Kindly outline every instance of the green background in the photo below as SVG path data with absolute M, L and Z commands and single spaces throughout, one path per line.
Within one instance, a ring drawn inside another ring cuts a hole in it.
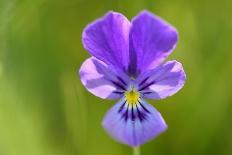
M 160 16 L 176 27 L 180 35 L 180 40 L 176 49 L 168 59 L 175 59 L 182 62 L 187 76 L 187 81 L 183 89 L 175 95 L 160 101 L 150 101 L 162 114 L 169 127 L 167 131 L 154 140 L 142 146 L 141 150 L 143 155 L 232 155 L 232 62 L 231 58 L 232 54 L 232 0 L 150 0 L 146 1 L 136 0 L 32 0 L 0 0 L 0 155 L 129 155 L 133 153 L 130 147 L 120 144 L 111 139 L 104 131 L 101 124 L 104 114 L 116 101 L 109 101 L 100 99 L 87 92 L 80 82 L 77 72 L 82 62 L 90 56 L 83 48 L 81 42 L 81 34 L 84 27 L 93 20 L 102 16 L 109 10 L 122 12 L 130 19 L 143 9 L 147 9 Z

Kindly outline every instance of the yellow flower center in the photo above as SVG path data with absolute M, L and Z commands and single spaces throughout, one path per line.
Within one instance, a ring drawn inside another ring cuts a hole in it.
M 131 89 L 133 90 L 127 91 L 125 93 L 125 97 L 128 103 L 131 104 L 136 104 L 136 103 L 138 100 L 140 96 L 139 92 L 136 92 L 138 91 Z

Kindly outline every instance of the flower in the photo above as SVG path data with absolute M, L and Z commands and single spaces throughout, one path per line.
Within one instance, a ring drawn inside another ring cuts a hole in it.
M 113 138 L 122 143 L 132 146 L 139 146 L 152 139 L 166 130 L 167 126 L 161 115 L 155 108 L 145 101 L 145 98 L 152 99 L 162 99 L 174 94 L 182 88 L 185 82 L 186 78 L 182 65 L 176 61 L 168 61 L 163 63 L 164 59 L 172 52 L 176 45 L 178 38 L 178 34 L 176 29 L 160 18 L 147 11 L 142 11 L 130 21 L 120 13 L 110 11 L 103 17 L 93 22 L 86 27 L 83 32 L 82 39 L 84 47 L 92 56 L 83 63 L 79 71 L 80 75 L 81 81 L 88 91 L 98 97 L 105 99 L 120 99 L 107 113 L 102 123 L 103 127 Z

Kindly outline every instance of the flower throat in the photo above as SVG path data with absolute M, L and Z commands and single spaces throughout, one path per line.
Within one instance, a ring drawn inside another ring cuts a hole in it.
M 137 103 L 140 97 L 140 93 L 137 91 L 133 89 L 129 90 L 125 92 L 125 97 L 129 105 L 130 103 L 132 105 Z

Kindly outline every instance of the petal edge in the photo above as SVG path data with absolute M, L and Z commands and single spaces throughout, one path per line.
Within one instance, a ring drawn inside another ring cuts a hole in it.
M 169 61 L 163 64 L 152 70 L 147 71 L 146 73 L 142 75 L 137 79 L 137 83 L 139 83 L 139 89 L 142 94 L 143 92 L 143 94 L 145 98 L 154 99 L 162 99 L 172 95 L 179 91 L 184 85 L 186 80 L 186 75 L 183 68 L 182 64 L 180 62 L 173 60 L 174 61 Z
M 164 20 L 148 11 L 141 11 L 136 17 L 134 17 L 132 21 L 132 25 L 130 33 L 130 50 L 129 48 L 130 59 L 129 72 L 135 72 L 134 74 L 138 75 L 138 74 L 150 69 L 157 67 L 161 63 L 162 63 L 167 56 L 172 52 L 175 47 L 178 40 L 178 33 L 176 29 Z
M 129 39 L 130 23 L 127 18 L 123 15 L 119 13 L 111 11 L 107 13 L 101 18 L 98 19 L 87 25 L 83 32 L 82 37 L 82 42 L 84 46 L 85 49 L 90 52 L 91 55 L 106 63 L 106 64 L 114 66 L 116 68 L 122 69 L 123 67 L 125 70 L 128 64 L 129 48 Z

